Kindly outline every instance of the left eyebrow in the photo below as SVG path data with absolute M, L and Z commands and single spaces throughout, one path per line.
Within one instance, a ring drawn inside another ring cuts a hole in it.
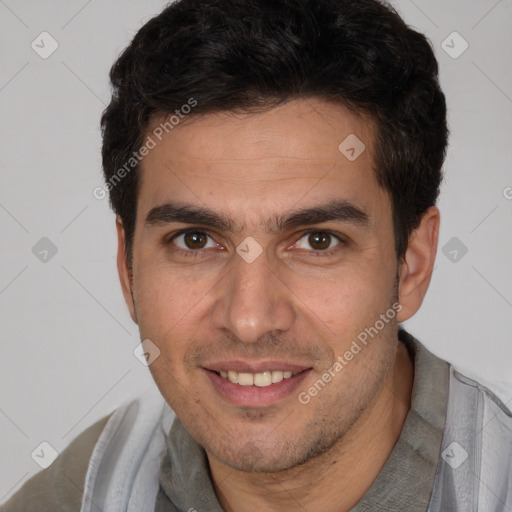
M 270 231 L 281 231 L 288 229 L 306 225 L 312 225 L 332 221 L 337 221 L 352 224 L 358 227 L 367 228 L 370 223 L 370 217 L 365 211 L 347 200 L 339 199 L 330 202 L 326 204 L 293 212 L 285 216 L 276 218 L 272 221 L 267 223 L 267 229 Z
M 276 216 L 264 223 L 267 232 L 279 232 L 298 227 L 333 221 L 343 222 L 364 228 L 368 227 L 370 223 L 370 217 L 364 210 L 345 199 L 338 199 L 325 204 L 321 204 L 313 207 L 294 211 L 284 215 Z M 159 225 L 176 222 L 199 224 L 223 231 L 240 232 L 244 227 L 236 227 L 233 219 L 229 216 L 209 208 L 185 204 L 177 204 L 169 202 L 152 208 L 147 215 L 145 221 L 145 226 Z

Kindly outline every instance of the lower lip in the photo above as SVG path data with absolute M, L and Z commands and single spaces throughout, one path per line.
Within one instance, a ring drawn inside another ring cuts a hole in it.
M 225 379 L 213 371 L 203 369 L 216 391 L 225 399 L 232 404 L 240 406 L 257 407 L 264 407 L 272 405 L 293 393 L 310 373 L 311 369 L 305 370 L 291 377 L 265 387 L 251 386 L 244 386 L 232 383 L 227 379 Z

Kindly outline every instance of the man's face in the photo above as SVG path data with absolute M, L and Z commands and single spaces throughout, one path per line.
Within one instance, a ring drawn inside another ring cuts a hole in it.
M 264 113 L 240 115 L 217 113 L 182 121 L 143 160 L 133 247 L 133 314 L 139 325 L 142 339 L 150 339 L 161 353 L 149 367 L 160 391 L 191 434 L 205 448 L 209 456 L 238 469 L 273 471 L 292 467 L 329 448 L 350 428 L 381 388 L 396 354 L 396 318 L 376 324 L 380 327 L 349 361 L 344 355 L 360 334 L 374 325 L 396 302 L 397 259 L 395 254 L 390 198 L 378 185 L 373 170 L 373 133 L 369 123 L 355 116 L 345 108 L 314 99 L 293 101 Z M 353 133 L 367 147 L 353 162 L 350 147 L 343 154 L 337 146 Z M 331 379 L 311 393 L 307 392 L 331 368 Z M 332 367 L 340 355 L 343 359 L 342 369 Z

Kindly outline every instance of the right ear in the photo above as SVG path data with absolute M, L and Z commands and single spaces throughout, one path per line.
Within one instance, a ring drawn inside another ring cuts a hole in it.
M 118 272 L 121 286 L 125 301 L 128 307 L 131 316 L 134 322 L 137 323 L 137 319 L 132 289 L 133 285 L 133 277 L 132 268 L 128 264 L 126 254 L 126 237 L 124 227 L 121 219 L 118 215 L 116 218 L 116 225 L 118 240 L 117 263 Z

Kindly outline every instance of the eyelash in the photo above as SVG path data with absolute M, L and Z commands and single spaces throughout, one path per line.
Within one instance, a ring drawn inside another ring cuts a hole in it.
M 340 249 L 339 245 L 343 246 L 347 245 L 347 241 L 343 237 L 328 230 L 324 230 L 316 228 L 303 231 L 294 243 L 295 244 L 304 237 L 313 233 L 324 233 L 336 239 L 340 244 L 334 247 L 334 248 L 322 251 L 309 250 L 307 252 L 312 254 L 316 257 L 331 256 L 337 253 Z M 173 243 L 174 240 L 180 236 L 190 233 L 199 233 L 204 234 L 210 238 L 214 238 L 205 231 L 200 229 L 189 228 L 178 232 L 169 237 L 164 243 L 167 246 Z M 201 249 L 193 250 L 194 249 L 185 250 L 177 247 L 172 249 L 174 253 L 175 251 L 187 257 L 202 257 L 207 256 L 206 251 Z

